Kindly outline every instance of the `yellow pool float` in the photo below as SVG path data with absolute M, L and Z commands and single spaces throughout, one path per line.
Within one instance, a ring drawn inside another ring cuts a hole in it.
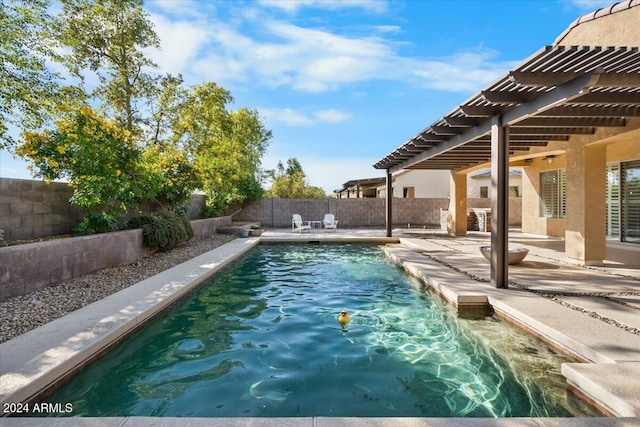
M 346 309 L 343 309 L 341 313 L 338 317 L 338 321 L 343 324 L 349 322 L 350 318 L 349 317 Z

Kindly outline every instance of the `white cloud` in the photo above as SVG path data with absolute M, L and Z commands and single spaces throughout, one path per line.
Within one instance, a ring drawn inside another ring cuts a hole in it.
M 410 60 L 413 74 L 417 78 L 417 83 L 423 87 L 455 92 L 474 91 L 490 82 L 516 65 L 518 61 L 493 61 L 498 53 L 481 49 L 475 52 L 460 53 L 440 60 Z
M 162 15 L 152 14 L 150 18 L 161 41 L 161 51 L 153 51 L 150 55 L 163 71 L 175 74 L 180 73 L 184 73 L 188 68 L 190 63 L 196 56 L 206 41 L 210 36 L 209 32 L 204 25 L 195 25 L 190 21 L 171 21 Z
M 150 2 L 151 5 L 167 14 L 173 16 L 192 17 L 198 18 L 202 17 L 201 9 L 202 11 L 203 2 L 195 0 L 168 1 L 164 0 L 156 0 Z M 214 6 L 216 3 L 211 3 L 206 6 Z
M 348 120 L 353 116 L 349 113 L 345 113 L 334 109 L 329 109 L 316 112 L 314 115 L 318 120 L 325 122 L 334 123 L 343 122 Z
M 258 19 L 244 18 L 223 22 L 210 15 L 205 22 L 202 17 L 192 18 L 182 15 L 172 21 L 165 17 L 153 15 L 163 46 L 163 54 L 154 59 L 166 70 L 174 73 L 181 72 L 197 81 L 210 80 L 224 85 L 235 83 L 273 88 L 288 87 L 301 92 L 319 93 L 336 90 L 344 86 L 375 80 L 388 80 L 401 81 L 415 86 L 450 91 L 474 91 L 486 84 L 508 69 L 514 63 L 498 61 L 496 53 L 480 48 L 436 60 L 432 59 L 402 56 L 397 50 L 403 43 L 382 36 L 399 30 L 398 26 L 376 27 L 365 36 L 340 34 L 324 29 L 302 27 L 287 21 L 270 19 L 262 13 Z M 243 25 L 251 25 L 252 32 L 245 31 Z
M 402 28 L 398 26 L 392 25 L 381 25 L 377 26 L 372 27 L 378 31 L 382 33 L 398 33 L 402 32 Z
M 266 121 L 272 123 L 279 122 L 289 126 L 309 126 L 318 123 L 336 123 L 348 120 L 353 116 L 349 113 L 343 112 L 333 109 L 323 110 L 317 111 L 309 115 L 301 113 L 289 108 L 259 108 L 260 114 L 265 117 Z
M 297 112 L 289 108 L 284 108 L 280 109 L 276 108 L 259 108 L 260 116 L 264 116 L 267 122 L 280 122 L 290 126 L 307 126 L 313 124 L 314 122 L 312 118 L 303 114 Z

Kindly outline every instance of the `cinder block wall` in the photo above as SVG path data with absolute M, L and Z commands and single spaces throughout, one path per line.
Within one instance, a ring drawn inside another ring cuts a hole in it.
M 13 240 L 29 239 L 54 235 L 69 234 L 82 217 L 82 211 L 68 202 L 74 191 L 64 183 L 53 182 L 48 184 L 42 181 L 0 178 L 0 227 L 4 232 L 4 240 Z
M 70 200 L 74 190 L 65 183 L 53 182 L 48 184 L 42 181 L 4 178 L 0 178 L 0 228 L 4 233 L 4 240 L 23 240 L 68 234 L 72 232 L 73 227 L 77 225 L 83 218 L 83 213 L 81 209 L 70 204 Z M 191 196 L 189 217 L 193 220 L 204 217 L 205 203 L 205 196 L 201 194 L 194 194 Z M 141 209 L 152 211 L 152 207 L 146 206 Z
M 19 295 L 23 295 L 61 281 L 86 274 L 90 272 L 123 264 L 128 264 L 152 254 L 152 250 L 143 246 L 143 231 L 138 229 L 87 236 L 66 238 L 4 247 L 0 247 L 0 301 Z M 194 232 L 194 240 L 203 239 L 215 233 L 218 226 L 231 225 L 231 217 L 221 217 L 191 222 Z
M 300 214 L 304 220 L 322 220 L 327 212 L 334 214 L 339 222 L 339 227 L 381 227 L 385 225 L 385 200 L 378 198 L 338 199 L 334 198 L 318 199 L 295 199 L 273 198 L 259 200 L 245 205 L 242 210 L 233 216 L 233 220 L 246 221 L 260 221 L 265 227 L 289 227 L 291 223 L 291 218 L 294 213 Z M 393 224 L 439 225 L 440 208 L 446 208 L 448 204 L 448 198 L 428 199 L 424 198 L 408 199 L 393 198 Z
M 295 199 L 273 198 L 263 199 L 249 203 L 233 216 L 233 220 L 244 221 L 259 221 L 266 227 L 282 228 L 291 226 L 291 218 L 294 213 L 300 214 L 304 220 L 322 220 L 326 213 L 333 213 L 339 222 L 339 227 L 351 228 L 360 227 L 385 227 L 385 200 L 380 198 L 366 198 L 338 199 L 334 198 L 318 199 Z M 440 210 L 448 208 L 449 198 L 392 198 L 392 224 L 403 226 L 409 224 L 417 226 L 425 225 L 439 227 L 440 223 Z M 510 203 L 510 225 L 521 225 L 521 198 L 511 198 Z M 468 199 L 468 209 L 490 207 L 490 199 Z
M 191 221 L 191 223 L 194 233 L 192 240 L 201 240 L 207 238 L 212 235 L 215 234 L 218 227 L 223 227 L 232 225 L 232 220 L 230 216 L 224 216 L 224 217 L 196 220 Z

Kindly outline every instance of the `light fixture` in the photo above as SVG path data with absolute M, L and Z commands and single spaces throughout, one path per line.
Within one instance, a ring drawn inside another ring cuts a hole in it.
M 524 160 L 525 165 L 529 166 L 530 165 L 533 163 L 533 159 L 529 158 L 525 159 Z
M 556 155 L 547 155 L 545 159 L 547 163 L 547 164 L 551 165 L 557 157 Z

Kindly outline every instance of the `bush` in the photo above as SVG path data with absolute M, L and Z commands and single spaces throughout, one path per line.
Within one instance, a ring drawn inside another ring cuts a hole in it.
M 169 211 L 158 214 L 153 213 L 136 217 L 130 220 L 128 224 L 129 229 L 143 228 L 143 237 L 145 246 L 162 250 L 168 250 L 177 246 L 193 237 L 193 231 L 190 222 L 186 216 L 177 214 L 174 212 Z
M 73 232 L 76 236 L 96 234 L 97 233 L 104 233 L 117 231 L 123 228 L 124 224 L 123 216 L 119 215 L 102 212 L 103 213 L 93 213 L 83 218 L 79 224 L 73 228 Z

